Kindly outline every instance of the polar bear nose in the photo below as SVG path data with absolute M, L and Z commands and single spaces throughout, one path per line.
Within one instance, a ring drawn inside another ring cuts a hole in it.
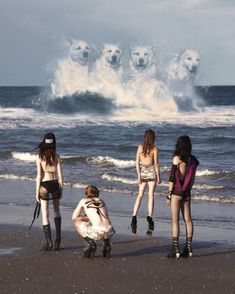
M 197 70 L 197 66 L 195 65 L 193 65 L 191 69 L 192 72 L 195 72 Z
M 112 55 L 112 60 L 113 62 L 117 61 L 117 56 L 116 55 Z
M 144 64 L 144 59 L 143 58 L 139 58 L 139 64 L 142 64 L 140 65 Z
M 83 57 L 86 58 L 88 57 L 88 52 L 86 51 L 84 52 L 83 53 Z

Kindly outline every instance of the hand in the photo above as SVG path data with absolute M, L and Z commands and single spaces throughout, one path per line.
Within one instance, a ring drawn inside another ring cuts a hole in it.
M 161 177 L 157 178 L 157 183 L 158 185 L 161 184 L 161 178 L 159 178 Z
M 140 177 L 139 175 L 137 179 L 138 183 L 139 184 L 143 183 L 142 182 Z
M 167 205 L 169 205 L 169 207 L 171 203 L 171 199 L 166 198 Z
M 39 195 L 36 195 L 36 199 L 38 203 L 39 202 L 40 204 L 40 199 Z

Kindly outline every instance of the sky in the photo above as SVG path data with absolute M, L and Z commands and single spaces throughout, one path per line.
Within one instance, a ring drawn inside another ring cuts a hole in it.
M 30 85 L 48 85 L 53 78 L 55 62 L 67 53 L 68 48 L 65 44 L 68 39 L 82 39 L 99 47 L 103 43 L 120 43 L 125 49 L 136 44 L 155 46 L 159 61 L 159 67 L 163 69 L 171 59 L 174 54 L 188 48 L 193 49 L 199 52 L 201 60 L 200 66 L 196 81 L 197 85 L 235 85 L 235 0 L 113 0 L 0 0 L 1 5 L 0 14 L 0 86 L 15 85 L 19 86 Z

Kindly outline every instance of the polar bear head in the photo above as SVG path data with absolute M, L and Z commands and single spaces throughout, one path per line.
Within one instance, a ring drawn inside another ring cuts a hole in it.
M 74 40 L 72 43 L 70 50 L 70 55 L 72 60 L 77 63 L 81 65 L 86 65 L 88 64 L 91 47 L 87 43 L 87 42 L 80 40 Z
M 136 46 L 138 47 L 134 47 L 131 51 L 131 62 L 134 67 L 139 70 L 144 70 L 150 67 L 154 62 L 154 55 L 153 51 L 151 47 L 146 47 Z
M 121 63 L 121 50 L 119 46 L 114 44 L 105 44 L 104 48 L 103 49 L 103 57 L 105 61 L 106 65 L 107 65 L 113 68 L 119 67 Z
M 195 74 L 197 73 L 200 61 L 200 59 L 199 55 L 196 51 L 192 50 L 185 50 L 180 56 L 180 61 L 179 61 L 182 67 L 186 69 L 189 73 L 194 75 Z

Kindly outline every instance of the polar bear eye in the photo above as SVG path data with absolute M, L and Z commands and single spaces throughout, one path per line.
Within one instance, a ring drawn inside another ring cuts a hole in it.
M 134 55 L 139 56 L 139 52 L 134 52 Z
M 197 58 L 196 61 L 197 61 L 201 60 Z
M 144 56 L 148 56 L 150 54 L 146 53 L 145 52 Z
M 107 52 L 111 53 L 112 51 L 110 48 Z
M 192 60 L 192 58 L 190 57 L 188 57 L 187 60 Z
M 79 46 L 78 45 L 77 50 L 80 50 L 81 48 L 81 46 Z
M 90 47 L 86 46 L 86 49 L 89 50 L 90 50 Z
M 115 52 L 119 54 L 121 52 L 119 50 L 115 50 L 117 51 Z

